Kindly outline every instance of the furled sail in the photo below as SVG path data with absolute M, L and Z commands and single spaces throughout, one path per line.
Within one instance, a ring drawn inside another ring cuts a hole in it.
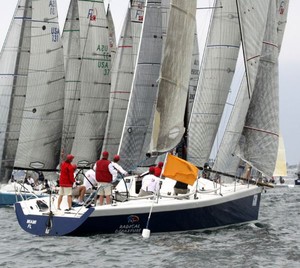
M 112 69 L 111 87 L 109 107 L 109 111 L 106 129 L 103 147 L 102 150 L 108 151 L 112 155 L 117 154 L 125 119 L 130 94 L 132 85 L 133 77 L 137 60 L 137 57 L 141 34 L 144 12 L 144 1 L 140 1 L 133 0 L 132 5 L 128 8 L 120 38 L 116 56 Z
M 196 22 L 195 18 L 197 1 L 187 1 L 172 0 L 165 45 L 159 79 L 159 89 L 157 103 L 154 118 L 152 140 L 152 147 L 150 150 L 156 152 L 166 152 L 173 149 L 180 142 L 185 131 L 184 123 L 184 118 L 188 94 L 188 89 L 191 70 L 192 57 L 194 45 L 194 34 Z
M 126 168 L 131 168 L 141 161 L 145 156 L 146 151 L 144 148 L 145 141 L 149 135 L 151 136 L 152 131 L 151 127 L 153 115 L 153 111 L 156 100 L 158 86 L 157 81 L 159 74 L 162 50 L 162 23 L 161 0 L 156 0 L 147 2 L 144 14 L 144 20 L 141 41 L 139 48 L 138 59 L 134 74 L 133 82 L 127 111 L 119 149 L 118 150 L 121 157 L 122 165 Z
M 75 161 L 83 161 L 93 162 L 98 158 L 101 150 L 104 136 L 108 112 L 111 77 L 110 73 L 111 69 L 111 54 L 109 42 L 109 34 L 107 18 L 103 1 L 78 1 L 79 13 L 80 37 L 81 41 L 80 45 L 82 60 L 80 74 L 80 80 L 81 84 L 79 109 L 75 135 L 71 153 L 75 156 Z
M 30 46 L 32 7 L 31 0 L 19 0 L 16 8 L 14 14 L 10 27 L 3 45 L 0 57 L 0 143 L 0 152 L 1 156 L 0 169 L 0 181 L 3 180 L 5 182 L 9 180 L 12 172 L 11 166 L 13 167 L 20 134 L 21 122 L 25 101 L 28 69 L 30 54 Z
M 21 128 L 18 146 L 15 161 L 15 167 L 27 168 L 32 167 L 48 169 L 54 169 L 58 165 L 61 142 L 63 118 L 64 92 L 64 87 L 65 83 L 64 76 L 64 69 L 63 50 L 59 28 L 56 1 L 32 1 L 32 5 L 28 7 L 32 9 L 32 18 L 24 17 L 23 19 L 31 21 L 30 44 L 30 59 L 29 66 L 24 66 L 24 72 L 27 72 L 27 88 L 24 109 L 22 116 Z
M 200 77 L 188 129 L 188 160 L 197 165 L 202 166 L 208 161 L 218 129 L 235 70 L 237 60 L 240 46 L 240 33 L 239 29 L 237 9 L 235 0 L 227 0 L 225 1 L 215 1 L 214 9 L 210 25 L 201 68 Z

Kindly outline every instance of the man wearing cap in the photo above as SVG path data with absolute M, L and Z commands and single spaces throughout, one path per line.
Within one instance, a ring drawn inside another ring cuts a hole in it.
M 109 164 L 111 163 L 108 159 L 109 153 L 105 150 L 102 154 L 102 159 L 98 160 L 96 163 L 96 179 L 98 183 L 98 187 L 100 187 L 99 192 L 99 201 L 100 205 L 103 205 L 104 197 L 105 195 L 106 199 L 106 204 L 110 204 L 111 202 L 111 190 L 112 186 L 111 184 L 113 176 L 113 166 Z
M 120 159 L 120 156 L 119 155 L 115 155 L 112 162 L 111 163 L 112 167 L 113 165 L 113 180 L 114 182 L 117 178 L 118 173 L 123 174 L 121 175 L 125 176 L 127 175 L 127 171 L 125 171 L 118 163 Z
M 149 174 L 143 177 L 142 182 L 142 186 L 139 193 L 138 197 L 152 195 L 158 192 L 159 188 L 159 179 L 158 177 L 154 175 L 155 169 L 155 167 L 150 167 L 149 170 Z
M 63 196 L 67 195 L 68 207 L 67 211 L 72 209 L 72 188 L 74 181 L 75 183 L 74 174 L 74 168 L 71 164 L 74 158 L 74 156 L 70 154 L 68 154 L 64 162 L 62 162 L 61 167 L 59 182 L 60 187 L 59 191 L 58 206 L 59 211 L 61 209 L 60 207 L 62 200 Z

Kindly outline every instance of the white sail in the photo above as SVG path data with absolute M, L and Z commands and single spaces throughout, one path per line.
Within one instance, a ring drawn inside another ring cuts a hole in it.
M 134 0 L 129 8 L 128 8 L 120 38 L 115 61 L 113 65 L 112 72 L 109 111 L 103 147 L 102 150 L 108 151 L 112 155 L 117 154 L 128 105 L 136 63 L 141 34 L 144 12 L 144 1 L 136 1 Z
M 62 38 L 64 48 L 65 68 L 65 91 L 64 114 L 63 126 L 62 145 L 62 154 L 67 154 L 71 151 L 75 135 L 77 120 L 78 116 L 78 112 L 80 101 L 80 91 L 81 87 L 80 74 L 82 67 L 81 53 L 80 44 L 80 28 L 79 21 L 78 0 L 71 0 L 65 22 Z
M 100 153 L 104 136 L 109 104 L 111 60 L 111 54 L 110 50 L 108 24 L 104 5 L 103 1 L 78 1 L 79 11 L 80 34 L 81 44 L 80 44 L 82 59 L 80 74 L 81 89 L 80 90 L 80 103 L 75 135 L 71 153 L 75 156 L 75 161 L 79 161 L 84 160 L 90 162 L 95 161 L 98 157 Z
M 254 89 L 258 68 L 262 47 L 262 41 L 265 31 L 266 24 L 268 13 L 270 0 L 240 0 L 236 1 L 239 14 L 241 32 L 244 58 L 249 99 Z
M 24 19 L 31 20 L 30 45 L 30 60 L 28 68 L 25 66 L 28 72 L 26 98 L 22 118 L 20 135 L 15 162 L 15 166 L 24 168 L 31 167 L 37 167 L 51 169 L 55 168 L 58 164 L 62 133 L 64 94 L 64 67 L 62 43 L 60 37 L 56 1 L 32 1 L 32 17 Z
M 235 0 L 227 0 L 225 1 L 215 1 L 214 9 L 209 30 L 202 63 L 199 82 L 190 119 L 188 131 L 188 160 L 197 165 L 202 166 L 208 161 L 218 129 L 224 109 L 225 104 L 233 77 L 240 47 L 240 33 L 239 29 L 237 9 Z
M 196 1 L 181 1 L 173 0 L 171 3 L 171 9 L 169 18 L 167 34 L 164 49 L 163 57 L 159 80 L 159 90 L 157 104 L 155 112 L 152 140 L 153 147 L 150 151 L 165 152 L 171 150 L 180 142 L 185 131 L 184 123 L 184 117 L 188 94 L 188 90 L 193 49 L 194 45 L 195 18 L 196 8 Z
M 274 5 L 270 9 L 268 26 L 266 29 L 266 35 L 264 41 L 264 49 L 262 53 L 262 58 L 260 64 L 260 69 L 258 75 L 258 80 L 255 86 L 255 90 L 265 92 L 265 94 L 260 96 L 256 96 L 256 100 L 253 99 L 252 104 L 252 109 L 258 109 L 256 115 L 252 114 L 252 117 L 265 117 L 264 122 L 271 120 L 264 125 L 264 123 L 260 123 L 260 128 L 258 125 L 252 130 L 256 132 L 255 128 L 265 130 L 265 133 L 270 132 L 272 136 L 278 137 L 278 117 L 274 124 L 274 119 L 278 114 L 278 110 L 273 113 L 273 117 L 271 119 L 265 115 L 267 107 L 270 108 L 270 112 L 275 109 L 278 104 L 278 92 L 276 93 L 278 89 L 278 76 L 276 55 L 280 46 L 281 46 L 283 33 L 277 35 L 278 30 L 275 30 L 278 24 L 281 32 L 283 32 L 285 23 L 279 23 L 278 10 L 279 12 L 278 5 L 275 10 Z M 214 168 L 220 171 L 226 171 L 230 170 L 230 174 L 235 174 L 240 161 L 235 155 L 235 144 L 239 143 L 242 148 L 246 141 L 243 137 L 240 139 L 250 101 L 248 95 L 246 80 L 244 79 L 228 124 L 221 144 L 218 153 L 215 163 Z M 272 152 L 267 152 L 263 154 L 267 147 L 267 141 L 258 142 L 264 140 L 261 135 L 257 141 L 257 142 L 253 141 L 255 143 L 253 148 L 260 149 L 256 152 L 266 158 L 261 160 L 263 164 L 266 159 L 270 159 L 268 171 L 267 172 L 260 165 L 256 165 L 252 159 L 251 163 L 258 169 L 263 169 L 263 173 L 270 175 L 272 175 L 272 166 L 275 162 L 274 157 L 277 151 L 277 145 L 270 145 L 269 147 Z M 267 98 L 271 98 L 259 107 L 255 108 L 255 102 L 262 102 Z M 273 83 L 274 89 L 270 88 L 269 83 Z M 276 95 L 265 96 L 270 92 Z M 286 18 L 281 18 L 279 19 L 285 22 Z M 268 32 L 276 36 L 267 35 Z M 271 122 L 273 122 L 273 127 L 269 126 Z M 245 125 L 250 124 L 248 120 Z M 273 18 L 277 15 L 277 20 Z M 250 118 L 251 108 L 248 118 Z
M 145 8 L 143 28 L 136 69 L 134 75 L 133 84 L 129 101 L 124 127 L 122 133 L 121 143 L 118 151 L 121 157 L 122 165 L 126 168 L 130 168 L 134 166 L 144 158 L 147 151 L 144 146 L 145 142 L 152 133 L 151 124 L 152 126 L 153 111 L 156 100 L 158 86 L 157 81 L 159 74 L 163 41 L 162 40 L 162 21 L 161 0 L 156 0 L 154 1 L 148 1 Z
M 284 141 L 282 136 L 280 132 L 279 139 L 278 150 L 276 163 L 274 173 L 273 171 L 273 176 L 287 176 L 287 169 L 286 156 L 284 142 Z
M 0 152 L 1 156 L 0 169 L 0 180 L 7 181 L 9 180 L 12 170 L 6 167 L 13 167 L 19 138 L 22 114 L 25 102 L 28 69 L 30 53 L 30 36 L 32 9 L 30 8 L 31 4 L 31 0 L 19 0 L 1 52 L 0 59 L 0 115 Z

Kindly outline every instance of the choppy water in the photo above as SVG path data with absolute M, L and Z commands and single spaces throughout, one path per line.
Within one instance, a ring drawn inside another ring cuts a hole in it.
M 13 208 L 0 208 L 0 267 L 124 267 L 208 267 L 282 267 L 295 268 L 300 266 L 300 187 L 293 188 L 281 188 L 269 189 L 262 196 L 259 220 L 256 224 L 250 224 L 207 232 L 194 232 L 170 234 L 152 234 L 148 240 L 142 239 L 141 235 L 134 234 L 99 235 L 88 237 L 37 237 L 24 232 L 17 223 Z

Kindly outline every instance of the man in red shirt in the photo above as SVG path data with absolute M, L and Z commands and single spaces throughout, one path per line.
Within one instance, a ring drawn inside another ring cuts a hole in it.
M 61 167 L 59 182 L 60 190 L 59 188 L 58 208 L 60 211 L 60 207 L 63 197 L 63 196 L 67 195 L 68 207 L 67 211 L 71 210 L 72 206 L 72 188 L 74 181 L 75 183 L 74 174 L 74 168 L 71 163 L 73 161 L 74 157 L 73 155 L 69 154 L 64 162 L 62 162 Z
M 108 159 L 109 153 L 105 150 L 102 154 L 102 159 L 98 160 L 96 163 L 96 179 L 98 183 L 98 187 L 100 187 L 99 192 L 99 201 L 100 205 L 103 205 L 104 197 L 105 195 L 106 199 L 106 204 L 110 204 L 111 202 L 111 192 L 112 184 L 111 186 L 113 171 L 113 167 Z

